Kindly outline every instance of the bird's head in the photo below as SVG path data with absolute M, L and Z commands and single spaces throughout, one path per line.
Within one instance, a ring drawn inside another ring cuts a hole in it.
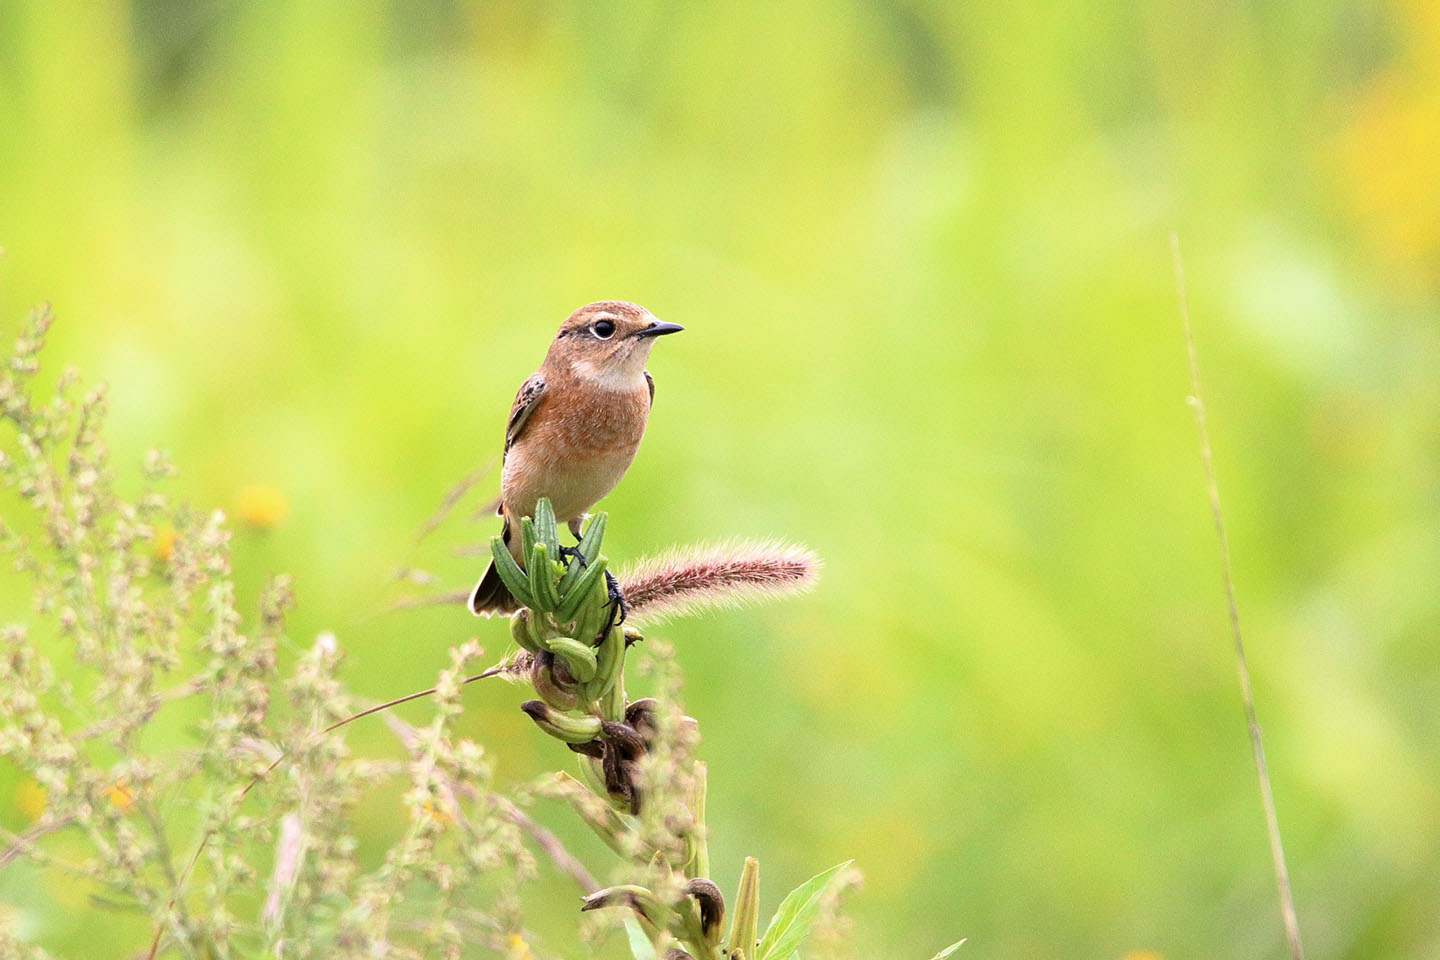
M 681 325 L 660 321 L 638 304 L 622 301 L 599 301 L 580 308 L 571 314 L 560 327 L 547 355 L 546 365 L 566 367 L 577 376 L 612 389 L 632 389 L 643 377 L 643 370 L 656 337 L 681 331 Z

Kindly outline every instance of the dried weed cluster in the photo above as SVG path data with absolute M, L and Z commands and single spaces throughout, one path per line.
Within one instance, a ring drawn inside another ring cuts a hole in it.
M 0 756 L 21 775 L 33 801 L 28 827 L 4 831 L 0 863 L 25 860 L 83 885 L 91 900 L 74 922 L 104 931 L 103 910 L 140 911 L 155 923 L 154 943 L 115 944 L 117 955 L 458 957 L 468 944 L 509 952 L 512 936 L 523 936 L 516 883 L 495 884 L 496 874 L 523 881 L 536 867 L 503 797 L 494 793 L 483 748 L 450 733 L 465 667 L 479 651 L 461 646 L 437 681 L 434 721 L 408 738 L 409 763 L 352 756 L 337 725 L 354 709 L 335 674 L 341 656 L 334 638 L 326 635 L 298 653 L 291 671 L 277 669 L 291 595 L 286 578 L 271 581 L 250 618 L 240 613 L 231 576 L 225 518 L 175 506 L 155 486 L 172 470 L 158 452 L 146 458 L 144 490 L 132 499 L 119 495 L 101 430 L 106 406 L 103 388 L 81 394 L 70 370 L 45 392 L 39 356 L 52 315 L 44 308 L 31 314 L 0 378 L 0 545 L 28 584 L 34 606 L 25 620 L 0 629 Z M 377 866 L 358 860 L 353 813 L 361 794 L 382 779 L 408 778 L 408 825 Z M 45 956 L 0 923 L 0 955 Z

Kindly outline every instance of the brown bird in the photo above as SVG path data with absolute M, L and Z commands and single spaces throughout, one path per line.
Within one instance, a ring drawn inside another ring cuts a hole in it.
M 659 321 L 645 308 L 625 301 L 599 301 L 577 309 L 561 325 L 540 368 L 523 383 L 515 398 L 506 428 L 499 514 L 505 518 L 501 537 L 522 566 L 519 529 L 521 517 L 533 516 L 538 498 L 549 497 L 558 522 L 566 523 L 577 541 L 586 512 L 615 487 L 630 465 L 643 435 L 654 394 L 654 382 L 645 365 L 656 337 L 681 331 L 681 325 Z M 468 602 L 473 614 L 511 613 L 519 607 L 491 563 L 473 591 Z M 612 596 L 620 600 L 611 580 Z

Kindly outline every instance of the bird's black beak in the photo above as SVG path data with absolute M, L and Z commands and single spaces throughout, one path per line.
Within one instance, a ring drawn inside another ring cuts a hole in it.
M 681 325 L 668 322 L 656 321 L 635 333 L 636 337 L 644 338 L 655 337 L 679 332 L 684 329 Z

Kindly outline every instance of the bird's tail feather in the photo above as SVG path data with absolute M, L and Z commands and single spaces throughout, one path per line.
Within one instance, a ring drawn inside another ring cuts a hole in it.
M 492 561 L 471 593 L 468 602 L 468 606 L 472 613 L 478 616 L 507 615 L 519 609 L 520 605 L 510 592 L 499 575 Z M 508 519 L 502 531 L 503 541 L 508 545 L 511 539 L 511 532 Z
M 476 615 L 510 614 L 519 609 L 519 605 L 501 579 L 492 561 L 470 595 L 468 603 L 471 612 Z

